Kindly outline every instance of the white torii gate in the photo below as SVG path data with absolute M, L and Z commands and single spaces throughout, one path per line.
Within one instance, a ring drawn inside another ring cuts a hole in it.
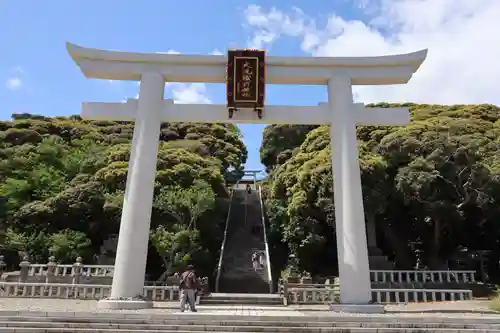
M 172 100 L 163 100 L 165 82 L 225 82 L 227 58 L 221 55 L 150 54 L 101 50 L 82 47 L 67 43 L 67 50 L 86 77 L 113 80 L 127 80 L 140 81 L 139 99 L 130 99 L 125 103 L 84 103 L 82 114 L 83 119 L 135 121 L 131 155 L 119 235 L 114 274 L 110 299 L 101 301 L 98 306 L 117 309 L 150 307 L 152 303 L 139 300 L 135 297 L 143 292 L 153 193 L 161 122 L 197 122 L 287 124 L 330 124 L 336 228 L 339 268 L 341 303 L 337 308 L 346 311 L 374 312 L 383 310 L 381 306 L 370 305 L 371 290 L 361 182 L 356 133 L 356 125 L 404 125 L 410 122 L 408 108 L 365 108 L 362 103 L 353 103 L 352 85 L 406 84 L 426 58 L 427 50 L 401 55 L 374 57 L 266 57 L 266 82 L 272 84 L 303 84 L 328 85 L 328 103 L 321 103 L 317 106 L 268 106 L 264 108 L 262 120 L 251 110 L 239 109 L 230 120 L 225 105 L 187 104 L 174 104 Z

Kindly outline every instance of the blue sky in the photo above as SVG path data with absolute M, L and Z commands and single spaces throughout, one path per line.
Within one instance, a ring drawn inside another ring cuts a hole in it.
M 410 52 L 429 47 L 429 58 L 410 84 L 402 87 L 359 88 L 355 90 L 355 99 L 367 102 L 380 101 L 411 101 L 433 103 L 499 103 L 498 82 L 500 75 L 500 36 L 492 26 L 499 26 L 500 0 L 379 0 L 293 1 L 197 0 L 179 1 L 157 0 L 128 1 L 106 0 L 37 1 L 29 0 L 0 0 L 0 119 L 9 119 L 12 113 L 26 112 L 50 116 L 79 114 L 82 101 L 120 101 L 137 95 L 137 84 L 86 79 L 64 49 L 67 41 L 89 47 L 144 52 L 225 53 L 228 48 L 255 46 L 266 48 L 270 55 L 303 55 L 341 56 L 378 55 Z M 266 98 L 267 104 L 313 105 L 326 100 L 326 89 L 322 87 L 292 86 L 269 86 Z M 218 84 L 173 84 L 167 86 L 166 96 L 187 102 L 211 103 L 225 103 L 224 85 Z M 259 154 L 263 125 L 242 125 L 242 129 L 249 154 L 247 169 L 261 169 Z
M 256 4 L 268 9 L 274 6 L 289 9 L 296 6 L 321 18 L 322 13 L 334 11 L 342 13 L 346 16 L 357 16 L 349 1 L 333 7 L 330 1 L 233 1 L 229 0 L 203 1 L 166 1 L 154 0 L 120 2 L 116 0 L 104 1 L 40 1 L 19 0 L 0 2 L 0 37 L 3 50 L 0 54 L 0 97 L 0 119 L 8 119 L 14 112 L 27 112 L 51 116 L 77 114 L 83 101 L 119 101 L 127 97 L 134 97 L 137 92 L 137 86 L 131 83 L 112 82 L 85 79 L 64 49 L 66 41 L 90 47 L 143 52 L 165 52 L 172 50 L 184 53 L 210 53 L 216 50 L 224 52 L 230 47 L 246 47 L 251 37 L 251 29 L 246 23 L 244 12 L 249 5 Z M 267 102 L 271 104 L 315 104 L 324 98 L 324 89 L 307 87 L 291 87 L 273 86 L 268 89 Z M 245 142 L 249 151 L 248 168 L 253 169 L 261 168 L 258 150 L 261 142 L 262 125 L 241 125 Z M 274 44 L 269 51 L 269 55 L 306 55 L 299 47 L 299 41 L 289 38 Z M 215 84 L 208 85 L 203 93 L 214 103 L 225 103 L 224 86 Z M 171 89 L 167 89 L 166 97 L 171 97 Z

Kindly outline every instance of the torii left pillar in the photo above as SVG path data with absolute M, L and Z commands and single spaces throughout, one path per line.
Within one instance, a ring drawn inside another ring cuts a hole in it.
M 161 126 L 162 105 L 165 83 L 162 75 L 154 72 L 145 72 L 141 77 L 137 114 L 134 131 L 134 135 L 128 171 L 126 192 L 124 198 L 111 292 L 111 298 L 99 301 L 99 307 L 111 309 L 128 308 L 128 309 L 153 307 L 153 303 L 142 299 L 144 287 L 148 248 L 149 233 L 151 218 L 160 130 Z
M 356 132 L 356 121 L 354 115 L 354 106 L 352 96 L 352 86 L 350 77 L 339 73 L 330 78 L 328 85 L 328 94 L 329 110 L 331 118 L 330 134 L 331 146 L 332 171 L 334 182 L 334 196 L 337 246 L 339 271 L 341 305 L 331 306 L 334 311 L 336 306 L 340 311 L 369 312 L 381 312 L 382 308 L 370 305 L 371 297 L 371 286 L 365 227 L 365 217 L 363 204 L 362 189 Z

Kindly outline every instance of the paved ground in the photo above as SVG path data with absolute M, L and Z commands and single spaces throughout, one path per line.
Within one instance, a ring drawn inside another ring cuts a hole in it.
M 97 301 L 72 300 L 64 299 L 39 299 L 17 298 L 0 298 L 0 311 L 31 311 L 54 312 L 116 312 L 153 314 L 172 313 L 178 312 L 178 302 L 165 302 L 155 303 L 155 309 L 137 310 L 101 310 L 97 308 Z M 386 306 L 387 315 L 407 317 L 422 316 L 442 316 L 451 317 L 476 316 L 487 317 L 498 316 L 500 321 L 500 314 L 495 314 L 488 308 L 488 301 L 459 301 L 457 302 L 425 303 L 417 303 L 405 305 L 392 305 Z M 314 312 L 325 316 L 335 314 L 328 311 L 327 305 L 289 306 L 254 306 L 232 305 L 221 306 L 207 305 L 200 305 L 198 309 L 200 314 L 205 314 L 265 316 L 309 316 Z M 363 316 L 362 314 L 344 314 L 348 315 Z

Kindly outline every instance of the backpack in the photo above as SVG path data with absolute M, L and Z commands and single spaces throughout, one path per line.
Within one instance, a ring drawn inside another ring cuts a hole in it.
M 196 288 L 196 284 L 195 275 L 193 272 L 186 272 L 182 274 L 181 278 L 180 285 L 179 284 L 180 289 L 194 289 Z

